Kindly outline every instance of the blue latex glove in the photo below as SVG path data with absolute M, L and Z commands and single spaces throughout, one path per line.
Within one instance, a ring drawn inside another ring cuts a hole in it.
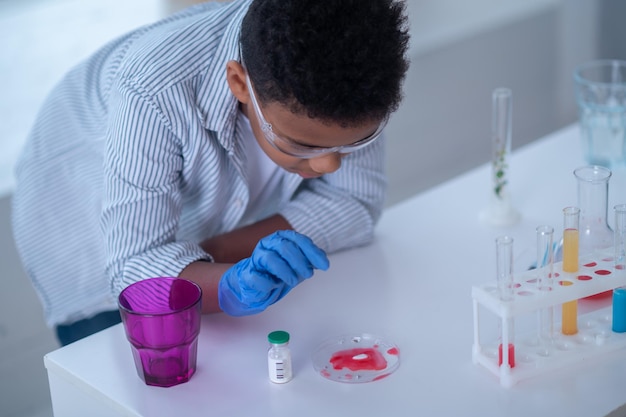
M 234 316 L 241 316 L 259 313 L 280 299 L 299 283 L 313 275 L 314 269 L 326 270 L 329 266 L 329 262 L 325 252 L 316 246 L 310 238 L 291 230 L 284 230 L 275 232 L 259 241 L 250 258 L 244 259 L 234 265 L 223 274 L 218 286 L 218 298 L 221 309 L 228 314 Z

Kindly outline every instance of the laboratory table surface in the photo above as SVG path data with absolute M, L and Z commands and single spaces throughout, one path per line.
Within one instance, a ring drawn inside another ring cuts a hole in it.
M 494 227 L 479 220 L 479 213 L 488 205 L 491 188 L 491 164 L 483 165 L 385 210 L 376 231 L 375 241 L 370 245 L 330 255 L 331 269 L 315 274 L 278 303 L 259 315 L 237 318 L 221 314 L 203 316 L 199 343 L 197 372 L 188 383 L 169 388 L 147 386 L 138 378 L 121 324 L 45 355 L 44 362 L 48 372 L 55 416 L 247 416 L 461 416 L 599 416 L 626 411 L 626 350 L 620 350 L 522 381 L 508 388 L 501 385 L 497 377 L 472 361 L 473 327 L 472 286 L 495 280 L 495 238 L 504 234 L 514 237 L 515 270 L 527 270 L 534 251 L 537 225 L 553 225 L 556 237 L 561 237 L 564 207 L 577 204 L 577 184 L 572 170 L 584 164 L 578 126 L 573 124 L 512 152 L 509 162 L 509 189 L 514 207 L 521 213 L 521 221 L 509 227 Z M 326 379 L 313 368 L 311 356 L 321 342 L 346 335 L 373 334 L 399 347 L 400 366 L 390 376 L 370 383 L 343 383 Z M 267 333 L 280 328 L 289 332 L 295 378 L 286 384 L 273 384 L 267 377 Z M 615 203 L 626 203 L 626 169 L 616 168 L 609 183 L 609 224 Z

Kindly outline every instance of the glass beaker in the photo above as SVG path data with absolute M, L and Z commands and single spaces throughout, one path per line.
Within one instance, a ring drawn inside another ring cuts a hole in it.
M 609 167 L 623 167 L 626 163 L 626 61 L 612 60 L 599 60 L 582 64 L 574 71 L 575 90 L 579 110 L 581 134 L 585 156 L 589 163 Z
M 599 250 L 607 249 L 612 247 L 614 236 L 612 231 L 607 222 L 608 200 L 608 188 L 609 180 L 612 174 L 610 170 L 604 167 L 591 165 L 577 168 L 574 172 L 578 185 L 578 206 L 580 210 L 579 231 L 579 253 L 583 256 L 593 254 Z

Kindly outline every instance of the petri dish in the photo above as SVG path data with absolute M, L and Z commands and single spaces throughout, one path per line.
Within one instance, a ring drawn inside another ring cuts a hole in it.
M 396 370 L 400 363 L 400 351 L 396 345 L 375 335 L 369 334 L 359 334 L 355 335 L 345 335 L 332 339 L 327 340 L 320 344 L 313 354 L 312 359 L 314 369 L 322 376 L 333 381 L 348 383 L 364 383 L 379 380 L 388 376 Z

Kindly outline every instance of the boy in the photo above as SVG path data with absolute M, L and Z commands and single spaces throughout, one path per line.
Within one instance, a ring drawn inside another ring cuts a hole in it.
M 115 298 L 126 285 L 153 276 L 177 276 L 195 281 L 203 288 L 203 311 L 243 315 L 261 312 L 318 269 L 329 267 L 324 251 L 332 252 L 370 242 L 384 202 L 384 140 L 379 138 L 386 122 L 401 100 L 401 84 L 408 66 L 406 55 L 408 39 L 403 3 L 389 0 L 239 0 L 227 3 L 204 3 L 114 40 L 67 74 L 44 103 L 18 165 L 13 217 L 15 240 L 26 270 L 44 306 L 47 323 L 54 327 L 63 345 L 120 322 Z

